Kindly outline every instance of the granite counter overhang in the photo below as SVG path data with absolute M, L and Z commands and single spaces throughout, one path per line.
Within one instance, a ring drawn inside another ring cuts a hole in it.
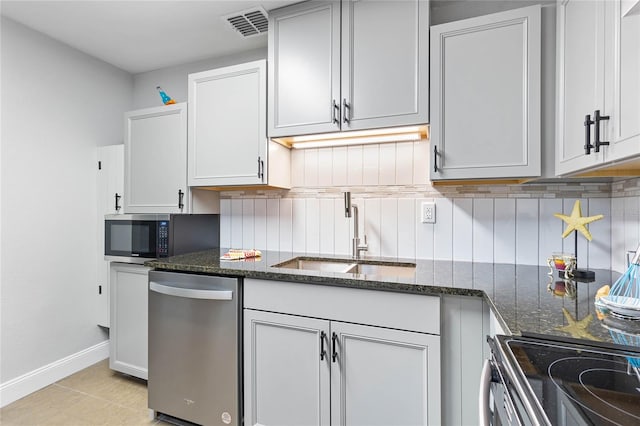
M 277 268 L 271 266 L 298 256 L 313 257 L 302 253 L 265 251 L 261 258 L 242 261 L 222 261 L 219 256 L 227 250 L 215 249 L 145 262 L 145 266 L 169 271 L 274 280 L 416 294 L 416 295 L 481 297 L 485 299 L 506 332 L 514 334 L 532 333 L 563 339 L 578 339 L 620 344 L 620 336 L 629 335 L 635 336 L 640 335 L 640 322 L 623 321 L 608 317 L 599 318 L 594 306 L 594 295 L 601 286 L 614 282 L 620 274 L 607 270 L 595 270 L 596 278 L 593 282 L 564 281 L 556 272 L 549 277 L 549 267 L 527 265 L 482 263 L 415 259 L 365 258 L 398 262 L 411 262 L 416 264 L 415 278 L 379 278 L 372 280 L 350 274 Z M 349 257 L 327 256 L 321 258 L 347 259 Z

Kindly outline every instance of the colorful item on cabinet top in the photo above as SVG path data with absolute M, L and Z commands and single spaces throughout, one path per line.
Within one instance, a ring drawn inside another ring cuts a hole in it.
M 166 93 L 161 87 L 162 86 L 157 86 L 156 88 L 158 91 L 162 100 L 165 105 L 175 104 L 177 102 L 174 100 L 169 96 Z

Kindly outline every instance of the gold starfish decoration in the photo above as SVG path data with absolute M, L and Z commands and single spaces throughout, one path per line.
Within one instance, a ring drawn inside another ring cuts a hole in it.
M 563 307 L 562 309 L 564 316 L 569 325 L 556 327 L 556 330 L 568 333 L 571 337 L 581 339 L 579 338 L 586 339 L 596 341 L 602 341 L 602 339 L 597 338 L 587 331 L 587 328 L 593 319 L 593 315 L 591 314 L 588 315 L 580 321 L 576 321 L 571 315 L 566 308 Z
M 591 234 L 585 225 L 601 219 L 605 216 L 601 214 L 587 217 L 582 217 L 580 200 L 576 200 L 570 216 L 558 213 L 555 213 L 554 216 L 563 220 L 567 225 L 567 227 L 563 233 L 561 238 L 565 238 L 573 231 L 580 231 L 589 242 L 593 239 Z

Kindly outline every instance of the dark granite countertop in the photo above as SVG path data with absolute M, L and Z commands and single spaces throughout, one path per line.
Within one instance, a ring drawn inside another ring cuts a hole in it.
M 506 264 L 497 264 L 410 259 L 365 258 L 365 260 L 381 260 L 416 263 L 416 275 L 411 278 L 373 278 L 350 274 L 277 268 L 271 266 L 298 256 L 313 257 L 308 255 L 288 252 L 263 252 L 262 257 L 254 260 L 236 261 L 222 261 L 219 256 L 227 250 L 221 249 L 193 253 L 147 262 L 146 266 L 166 270 L 297 282 L 438 296 L 449 295 L 480 297 L 485 299 L 507 332 L 515 334 L 540 334 L 549 338 L 590 340 L 612 343 L 636 341 L 640 344 L 640 321 L 626 321 L 600 315 L 594 308 L 594 297 L 597 290 L 605 284 L 612 284 L 620 274 L 606 270 L 595 270 L 595 282 L 566 281 L 558 277 L 557 271 L 550 277 L 548 267 Z M 325 258 L 349 259 L 345 257 L 321 256 Z

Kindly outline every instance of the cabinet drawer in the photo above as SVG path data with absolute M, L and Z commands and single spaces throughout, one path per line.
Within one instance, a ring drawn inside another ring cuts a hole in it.
M 253 309 L 363 324 L 434 334 L 440 334 L 440 297 L 329 286 L 253 279 L 244 279 L 244 307 Z

